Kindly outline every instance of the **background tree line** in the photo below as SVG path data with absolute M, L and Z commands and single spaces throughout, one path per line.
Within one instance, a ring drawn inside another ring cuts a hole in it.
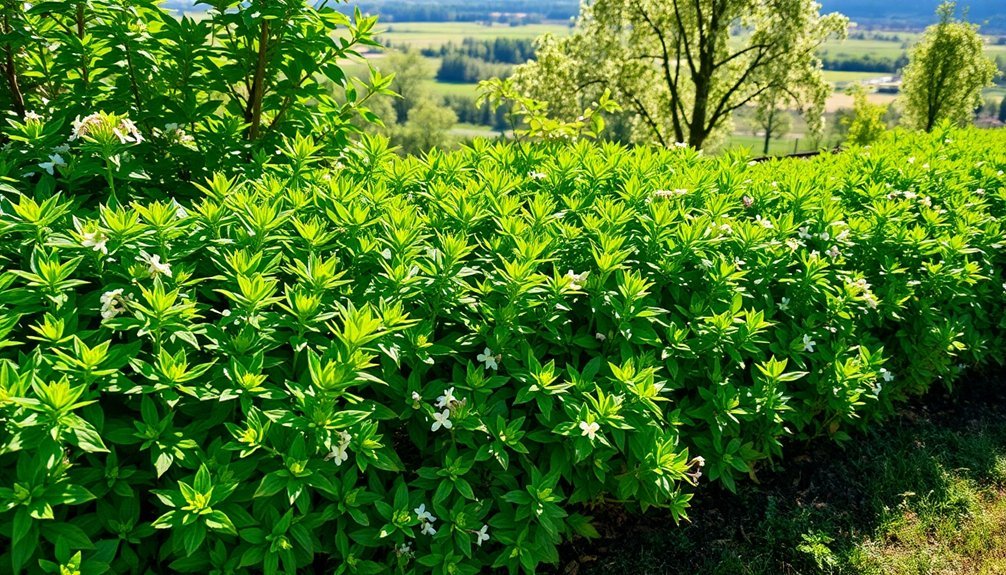
M 535 23 L 545 20 L 567 20 L 576 16 L 579 11 L 579 4 L 577 0 L 554 0 L 547 2 L 536 0 L 488 0 L 476 2 L 469 0 L 438 0 L 434 2 L 403 2 L 383 0 L 365 0 L 345 5 L 338 5 L 335 9 L 350 13 L 357 6 L 365 13 L 379 14 L 383 22 L 493 22 L 519 24 Z

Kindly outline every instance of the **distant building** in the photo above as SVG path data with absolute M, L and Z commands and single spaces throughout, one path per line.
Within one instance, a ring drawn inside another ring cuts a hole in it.
M 888 76 L 867 81 L 865 84 L 874 88 L 875 88 L 877 93 L 888 94 L 896 94 L 900 93 L 902 82 L 902 78 L 899 76 Z

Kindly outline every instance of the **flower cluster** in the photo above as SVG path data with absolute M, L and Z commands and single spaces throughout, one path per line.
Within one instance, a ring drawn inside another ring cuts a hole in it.
M 83 118 L 77 117 L 73 122 L 72 130 L 69 140 L 74 141 L 81 139 L 93 138 L 107 129 L 122 144 L 140 144 L 144 139 L 135 123 L 126 117 L 107 114 L 103 112 L 95 112 Z

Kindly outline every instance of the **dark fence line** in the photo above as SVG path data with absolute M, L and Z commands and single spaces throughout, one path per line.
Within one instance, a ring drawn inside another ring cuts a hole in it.
M 821 150 L 795 153 L 780 155 L 771 155 L 758 157 L 751 160 L 753 162 L 760 163 L 777 159 L 804 158 L 809 158 L 818 156 L 825 152 L 832 153 L 839 153 L 843 151 L 840 145 L 830 150 Z

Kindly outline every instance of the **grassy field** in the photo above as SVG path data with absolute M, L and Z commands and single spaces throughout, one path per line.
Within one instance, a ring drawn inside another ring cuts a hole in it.
M 559 572 L 586 575 L 622 574 L 799 575 L 816 573 L 854 575 L 1006 575 L 1006 403 L 1001 375 L 987 381 L 965 382 L 959 395 L 949 396 L 941 391 L 917 401 L 869 437 L 856 438 L 844 449 L 812 443 L 803 453 L 783 462 L 781 471 L 759 473 L 760 485 L 749 485 L 737 493 L 701 491 L 690 513 L 696 522 L 677 526 L 659 513 L 651 513 L 642 520 L 598 510 L 591 511 L 607 529 L 601 542 L 570 544 Z
M 783 138 L 770 140 L 769 155 L 784 155 L 799 152 L 813 151 L 817 149 L 811 140 L 804 138 L 799 139 L 788 136 Z M 734 150 L 745 149 L 752 156 L 762 156 L 764 144 L 763 137 L 746 134 L 734 133 L 729 141 L 722 149 L 727 150 Z
M 889 74 L 874 72 L 860 72 L 838 71 L 826 70 L 823 72 L 825 80 L 837 85 L 846 84 L 854 82 L 860 82 L 890 76 Z
M 568 34 L 571 28 L 563 23 L 538 24 L 517 26 L 480 24 L 468 22 L 425 23 L 390 23 L 381 25 L 380 40 L 396 47 L 406 47 L 414 49 L 434 48 L 450 43 L 459 43 L 465 38 L 491 39 L 497 37 L 520 38 L 534 38 L 545 33 Z M 918 40 L 919 34 L 900 32 L 869 32 L 866 39 L 851 39 L 841 42 L 833 41 L 826 44 L 821 53 L 829 58 L 869 55 L 894 59 L 906 52 L 909 46 Z M 824 77 L 836 87 L 826 103 L 826 112 L 831 113 L 852 107 L 852 99 L 844 90 L 851 84 L 891 75 L 879 72 L 824 71 Z M 798 119 L 790 135 L 772 141 L 769 154 L 784 154 L 814 149 L 814 143 L 801 135 Z M 428 84 L 429 92 L 437 96 L 464 96 L 473 98 L 477 96 L 476 84 L 444 83 L 431 80 Z M 747 148 L 753 156 L 761 155 L 763 144 L 761 138 L 739 127 L 723 149 Z M 494 136 L 495 132 L 485 127 L 459 126 L 454 132 L 461 137 Z M 897 95 L 873 93 L 867 98 L 874 103 L 892 105 L 897 100 Z M 1006 46 L 994 45 L 990 37 L 988 51 L 992 54 L 1006 54 Z M 998 99 L 1006 96 L 1006 89 L 995 88 L 987 91 L 986 95 Z M 366 67 L 362 64 L 348 67 L 347 72 L 356 75 L 365 75 Z M 435 73 L 440 64 L 439 58 L 425 58 L 429 69 Z M 372 52 L 366 55 L 370 62 L 380 68 L 381 54 Z M 895 34 L 899 37 L 897 41 L 887 39 Z
M 392 23 L 380 25 L 379 39 L 395 46 L 406 46 L 417 49 L 437 47 L 450 43 L 460 44 L 464 38 L 492 39 L 501 37 L 518 39 L 522 38 L 533 39 L 546 33 L 551 33 L 561 35 L 569 33 L 570 29 L 568 25 L 558 24 L 533 24 L 514 26 L 500 24 L 492 25 L 468 22 L 431 23 L 423 22 L 421 23 Z

